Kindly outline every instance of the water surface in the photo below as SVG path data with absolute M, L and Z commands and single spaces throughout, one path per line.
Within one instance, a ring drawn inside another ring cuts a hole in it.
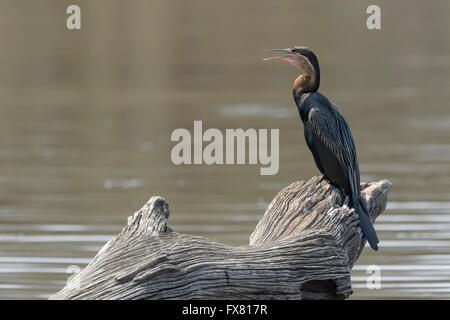
M 322 72 L 321 91 L 337 104 L 351 126 L 357 147 L 362 181 L 389 179 L 393 184 L 388 208 L 375 224 L 381 243 L 378 253 L 366 248 L 352 272 L 354 299 L 409 298 L 450 299 L 450 111 L 450 3 L 446 1 L 410 1 L 382 2 L 382 30 L 370 31 L 365 28 L 367 1 L 136 1 L 79 1 L 83 18 L 81 31 L 65 30 L 65 9 L 72 1 L 5 1 L 0 3 L 0 98 L 0 299 L 45 299 L 63 287 L 71 272 L 86 265 L 106 241 L 123 229 L 128 216 L 141 207 L 152 195 L 162 195 L 170 202 L 172 213 L 168 224 L 179 232 L 201 235 L 234 246 L 248 244 L 250 234 L 271 200 L 282 187 L 318 174 L 303 138 L 302 128 L 291 94 L 291 84 L 299 71 L 287 64 L 261 61 L 264 48 L 308 45 L 318 54 Z M 280 171 L 274 176 L 259 176 L 259 166 L 174 166 L 170 159 L 170 133 L 177 128 L 193 129 L 193 120 L 202 120 L 204 128 L 280 128 Z M 381 290 L 366 288 L 369 265 L 380 265 L 382 278 Z

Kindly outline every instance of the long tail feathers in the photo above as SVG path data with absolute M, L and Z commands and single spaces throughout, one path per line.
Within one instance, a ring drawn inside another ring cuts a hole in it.
M 379 240 L 378 238 L 375 230 L 367 215 L 362 208 L 358 200 L 354 201 L 353 200 L 354 207 L 357 213 L 358 213 L 360 224 L 361 229 L 364 235 L 367 239 L 370 245 L 373 250 L 378 250 L 378 246 Z

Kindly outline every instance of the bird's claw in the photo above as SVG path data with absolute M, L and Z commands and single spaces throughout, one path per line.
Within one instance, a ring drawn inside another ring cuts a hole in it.
M 348 206 L 350 198 L 348 198 L 350 197 L 346 195 L 344 200 L 343 207 L 345 208 L 349 208 Z

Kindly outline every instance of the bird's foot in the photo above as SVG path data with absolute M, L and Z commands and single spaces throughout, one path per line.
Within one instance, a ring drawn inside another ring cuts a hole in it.
M 345 191 L 343 187 L 342 189 L 339 185 L 338 187 L 341 192 L 342 198 L 343 196 L 344 200 L 343 206 L 346 208 L 349 208 L 350 206 L 351 199 L 350 198 Z
M 343 205 L 344 208 L 349 208 L 349 205 L 348 207 L 350 199 L 349 196 L 345 195 L 345 197 Z

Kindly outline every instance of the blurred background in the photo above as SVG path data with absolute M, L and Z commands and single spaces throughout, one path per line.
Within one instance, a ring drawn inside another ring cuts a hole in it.
M 450 63 L 450 2 L 446 0 L 418 1 L 309 1 L 291 0 L 269 1 L 185 1 L 53 0 L 25 1 L 1 0 L 0 8 L 0 299 L 45 299 L 62 288 L 73 271 L 84 267 L 102 246 L 126 224 L 126 219 L 153 195 L 162 195 L 171 203 L 170 227 L 180 232 L 200 235 L 234 246 L 247 245 L 252 231 L 271 200 L 281 188 L 297 180 L 306 180 L 318 173 L 304 141 L 302 125 L 291 94 L 292 82 L 300 71 L 286 63 L 262 62 L 267 55 L 261 49 L 301 45 L 311 47 L 318 56 L 322 72 L 321 91 L 336 103 L 349 123 L 356 141 L 362 181 L 389 179 L 393 184 L 388 207 L 375 226 L 381 241 L 378 253 L 366 248 L 352 272 L 354 299 L 409 298 L 450 298 Z M 276 176 L 260 176 L 259 165 L 175 166 L 171 161 L 171 132 L 179 127 L 193 131 L 193 120 L 203 120 L 203 128 L 280 128 L 280 170 Z M 70 31 L 66 28 L 66 7 L 72 4 L 81 6 L 82 29 Z M 366 9 L 371 3 L 381 6 L 381 30 L 368 30 Z M 381 266 L 381 290 L 366 288 L 368 265 Z

